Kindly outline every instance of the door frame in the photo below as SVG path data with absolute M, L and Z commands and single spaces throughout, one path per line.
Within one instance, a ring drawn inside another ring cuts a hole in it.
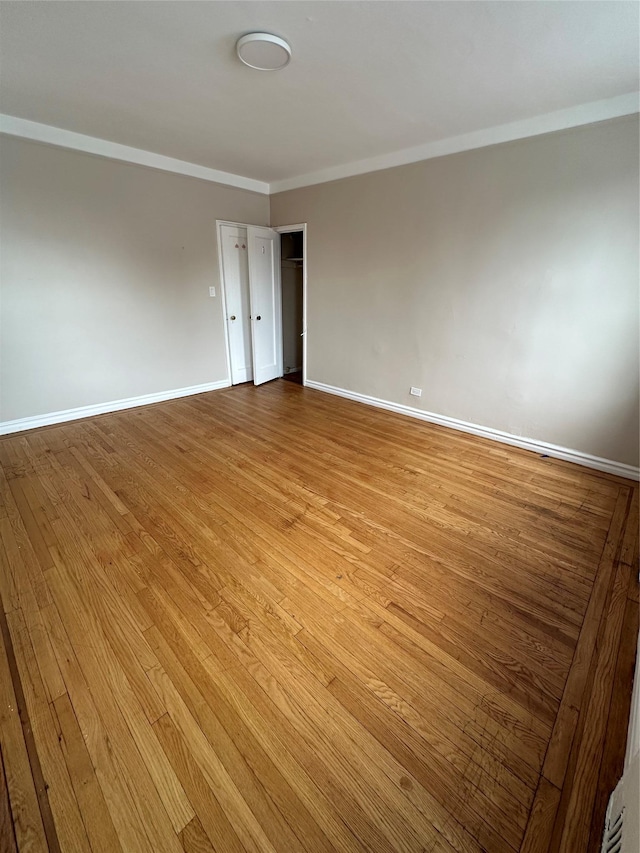
M 302 312 L 303 330 L 302 335 L 303 341 L 302 354 L 302 383 L 305 387 L 307 383 L 307 338 L 308 334 L 307 323 L 307 223 L 300 223 L 299 224 L 276 226 L 270 226 L 272 229 L 281 234 L 301 231 L 303 234 L 303 299 Z

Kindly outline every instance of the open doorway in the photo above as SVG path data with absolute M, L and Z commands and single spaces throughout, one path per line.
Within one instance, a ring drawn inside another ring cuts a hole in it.
M 305 385 L 306 378 L 306 226 L 302 225 L 280 226 L 277 230 L 281 236 L 281 282 L 282 304 L 282 353 L 283 379 Z

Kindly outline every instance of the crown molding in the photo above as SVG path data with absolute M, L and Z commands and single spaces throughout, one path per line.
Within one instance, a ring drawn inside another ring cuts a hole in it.
M 117 160 L 175 173 L 266 195 L 269 195 L 269 183 L 226 172 L 136 148 L 51 126 L 3 114 L 0 114 L 0 133 Z
M 640 112 L 640 93 L 635 92 L 585 104 L 526 119 L 428 143 L 418 146 L 321 170 L 296 177 L 275 181 L 270 184 L 270 194 L 277 193 L 363 174 L 465 151 L 576 127 Z
M 418 146 L 269 183 L 195 164 L 136 148 L 0 113 L 0 134 L 14 136 L 200 179 L 266 195 L 345 178 L 443 156 L 616 118 L 640 112 L 640 93 L 635 92 L 477 131 L 428 143 Z

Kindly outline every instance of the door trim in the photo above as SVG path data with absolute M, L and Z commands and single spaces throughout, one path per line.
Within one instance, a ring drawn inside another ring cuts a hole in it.
M 281 234 L 302 231 L 303 235 L 303 307 L 303 331 L 302 382 L 303 386 L 307 386 L 307 339 L 308 335 L 307 318 L 307 223 L 300 223 L 299 224 L 276 226 L 271 226 L 275 231 Z

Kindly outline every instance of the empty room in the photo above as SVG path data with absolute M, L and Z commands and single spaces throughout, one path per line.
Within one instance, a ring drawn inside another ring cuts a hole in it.
M 0 853 L 601 853 L 640 851 L 640 690 L 635 675 L 639 632 L 640 323 L 640 6 L 635 2 L 222 1 L 0 2 Z

